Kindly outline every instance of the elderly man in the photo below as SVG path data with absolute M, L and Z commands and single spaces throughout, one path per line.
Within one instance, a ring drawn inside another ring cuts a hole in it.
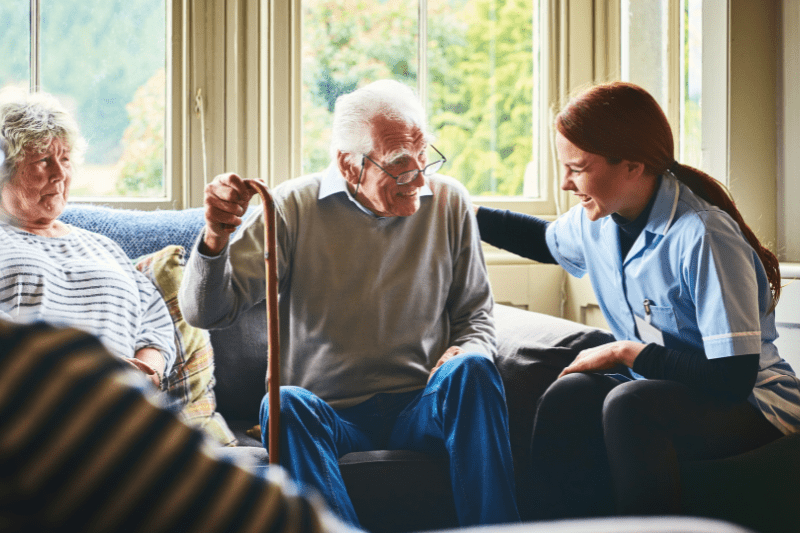
M 282 376 L 281 401 L 281 464 L 298 480 L 317 489 L 342 518 L 357 526 L 358 520 L 343 483 L 336 459 L 350 452 L 377 449 L 414 449 L 448 457 L 457 513 L 462 526 L 518 521 L 503 387 L 493 360 L 495 350 L 493 302 L 468 192 L 456 180 L 436 174 L 445 159 L 429 142 L 423 108 L 411 90 L 399 83 L 383 79 L 337 99 L 332 132 L 332 164 L 326 171 L 286 182 L 274 190 L 277 218 Z M 252 194 L 236 174 L 223 174 L 205 188 L 206 227 L 190 259 L 179 298 L 186 320 L 207 329 L 229 326 L 243 312 L 265 298 L 264 221 L 260 212 L 246 219 L 241 232 L 228 241 L 245 212 Z M 267 396 L 261 408 L 261 431 L 267 432 Z

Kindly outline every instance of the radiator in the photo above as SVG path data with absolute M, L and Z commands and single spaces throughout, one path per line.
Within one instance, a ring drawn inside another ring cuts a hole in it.
M 775 343 L 782 358 L 789 362 L 795 372 L 800 373 L 800 263 L 781 263 L 782 287 L 781 297 L 775 311 L 776 315 L 776 324 L 779 336 Z

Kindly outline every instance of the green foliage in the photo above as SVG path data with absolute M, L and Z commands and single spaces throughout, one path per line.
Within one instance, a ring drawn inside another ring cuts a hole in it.
M 130 122 L 123 135 L 122 142 L 123 152 L 117 166 L 121 167 L 119 180 L 116 185 L 117 193 L 124 196 L 150 197 L 163 195 L 163 163 L 165 158 L 164 143 L 165 92 L 166 88 L 165 69 L 161 69 L 142 86 L 136 92 L 132 101 L 126 106 Z
M 89 143 L 86 164 L 114 164 L 121 175 L 114 190 L 124 196 L 160 195 L 163 191 L 164 115 L 165 0 L 85 0 L 47 3 L 42 18 L 42 85 L 72 107 Z M 438 139 L 436 144 L 449 159 L 443 171 L 460 179 L 473 194 L 521 195 L 524 172 L 533 154 L 532 94 L 533 75 L 532 0 L 429 0 L 427 63 L 429 85 L 427 99 L 431 128 Z M 376 0 L 304 0 L 303 27 L 303 164 L 306 171 L 320 170 L 329 163 L 328 147 L 333 105 L 338 96 L 377 79 L 390 77 L 417 87 L 418 28 L 416 3 Z M 6 53 L 0 68 L 0 84 L 28 80 L 28 31 L 26 2 L 3 2 L 0 6 L 0 47 Z
M 334 103 L 337 97 L 378 79 L 393 78 L 412 86 L 416 85 L 417 14 L 415 5 L 402 2 L 377 2 L 373 0 L 305 0 L 304 5 L 303 44 L 303 166 L 306 171 L 317 171 L 327 166 L 330 128 Z
M 56 2 L 43 2 L 41 17 L 41 88 L 57 96 L 74 115 L 89 145 L 85 157 L 87 165 L 111 165 L 117 163 L 123 151 L 122 137 L 130 122 L 126 106 L 134 97 L 135 92 L 166 64 L 166 0 L 60 0 Z M 29 44 L 28 1 L 0 1 L 0 50 L 4 51 L 3 61 L 0 65 L 0 87 L 12 83 L 29 83 Z M 117 191 L 126 196 L 139 190 L 129 190 L 118 186 Z M 157 119 L 163 129 L 163 112 Z M 150 162 L 151 168 L 164 163 Z M 163 152 L 157 156 L 163 162 Z
M 459 178 L 473 194 L 521 195 L 525 168 L 531 159 L 533 146 L 532 101 L 533 85 L 532 0 L 449 0 L 429 3 L 428 31 L 429 125 L 437 137 L 437 146 L 449 159 L 443 172 Z M 417 15 L 415 6 L 399 2 L 319 0 L 305 2 L 303 80 L 304 84 L 303 163 L 307 171 L 322 169 L 329 160 L 327 149 L 333 104 L 337 96 L 379 78 L 391 77 L 416 87 Z

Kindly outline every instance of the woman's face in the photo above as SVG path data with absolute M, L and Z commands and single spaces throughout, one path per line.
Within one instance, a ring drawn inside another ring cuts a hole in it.
M 556 146 L 563 173 L 561 183 L 562 190 L 571 191 L 578 197 L 589 219 L 594 221 L 616 212 L 627 219 L 632 220 L 640 209 L 640 199 L 631 186 L 629 162 L 625 161 L 615 164 L 610 164 L 605 157 L 584 151 L 576 146 L 560 133 L 556 134 Z
M 24 157 L 18 164 L 14 173 L 2 189 L 0 200 L 3 209 L 13 218 L 15 223 L 23 228 L 40 228 L 50 226 L 61 213 L 66 205 L 72 176 L 71 155 L 69 147 L 62 139 L 55 139 L 43 153 L 32 150 L 27 150 Z

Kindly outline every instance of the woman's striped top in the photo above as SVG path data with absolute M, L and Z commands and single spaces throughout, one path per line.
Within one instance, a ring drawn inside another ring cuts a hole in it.
M 71 231 L 63 237 L 50 238 L 31 234 L 4 222 L 0 222 L 0 309 L 11 321 L 23 323 L 41 320 L 57 325 L 76 327 L 97 336 L 111 353 L 120 357 L 133 357 L 138 349 L 149 347 L 160 349 L 167 362 L 167 371 L 175 361 L 174 332 L 173 324 L 163 300 L 155 286 L 133 266 L 132 262 L 115 242 L 102 235 L 71 226 Z
M 180 422 L 175 415 L 157 407 L 145 376 L 110 355 L 94 337 L 74 329 L 59 329 L 40 323 L 22 326 L 0 320 L 0 531 L 140 532 L 351 531 L 315 501 L 299 494 L 278 468 L 271 467 L 264 478 L 207 454 L 204 434 Z

